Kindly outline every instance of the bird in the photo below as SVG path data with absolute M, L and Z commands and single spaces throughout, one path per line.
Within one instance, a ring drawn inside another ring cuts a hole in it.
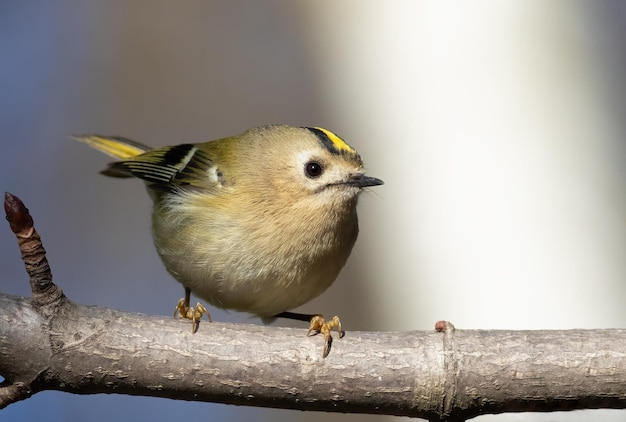
M 321 294 L 334 282 L 347 260 L 356 241 L 359 229 L 356 209 L 359 195 L 365 188 L 382 185 L 382 180 L 365 175 L 363 162 L 358 152 L 335 133 L 319 127 L 299 127 L 284 125 L 268 125 L 251 129 L 237 135 L 201 143 L 186 143 L 154 149 L 121 136 L 77 135 L 72 137 L 118 160 L 109 164 L 101 173 L 116 178 L 137 178 L 144 181 L 153 203 L 151 228 L 155 247 L 167 271 L 184 286 L 185 296 L 178 302 L 174 315 L 192 320 L 192 333 L 197 330 L 200 318 L 204 315 L 211 321 L 210 313 L 202 303 L 190 307 L 190 293 L 216 307 L 250 313 L 267 323 L 279 317 L 309 321 L 308 335 L 322 333 L 324 337 L 323 357 L 328 356 L 333 341 L 331 331 L 335 328 L 341 338 L 344 332 L 337 316 L 327 321 L 321 314 L 300 314 L 291 311 Z

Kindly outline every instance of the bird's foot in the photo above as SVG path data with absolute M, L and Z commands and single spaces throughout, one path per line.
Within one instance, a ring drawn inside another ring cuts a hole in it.
M 309 331 L 307 332 L 307 336 L 316 335 L 320 333 L 324 336 L 325 343 L 323 353 L 323 358 L 327 357 L 331 349 L 333 339 L 331 333 L 332 329 L 336 329 L 341 339 L 345 334 L 342 328 L 340 320 L 338 316 L 334 316 L 330 321 L 326 321 L 322 315 L 317 314 L 312 316 L 310 320 Z
M 198 328 L 200 320 L 203 315 L 206 315 L 209 322 L 213 322 L 212 321 L 210 314 L 204 305 L 199 303 L 194 307 L 189 306 L 189 302 L 182 298 L 178 302 L 174 312 L 174 317 L 179 316 L 178 317 L 192 320 L 192 333 L 196 332 Z

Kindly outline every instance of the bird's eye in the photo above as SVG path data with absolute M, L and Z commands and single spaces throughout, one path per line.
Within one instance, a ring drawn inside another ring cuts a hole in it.
M 321 164 L 315 161 L 311 161 L 306 163 L 305 168 L 305 172 L 308 178 L 316 178 L 322 175 L 323 171 L 323 168 Z

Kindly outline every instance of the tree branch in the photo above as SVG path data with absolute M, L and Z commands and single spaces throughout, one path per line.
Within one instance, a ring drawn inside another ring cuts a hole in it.
M 196 334 L 191 334 L 187 321 L 117 311 L 106 308 L 73 304 L 53 282 L 41 243 L 31 223 L 22 225 L 26 208 L 11 195 L 7 216 L 16 235 L 31 279 L 33 299 L 0 294 L 0 374 L 6 379 L 0 386 L 0 408 L 44 390 L 60 390 L 78 394 L 115 393 L 281 408 L 416 416 L 433 420 L 463 420 L 480 414 L 522 411 L 544 411 L 626 407 L 626 330 L 502 331 L 456 330 L 448 323 L 440 322 L 432 332 L 416 331 L 397 333 L 348 332 L 344 339 L 334 341 L 333 350 L 325 360 L 321 355 L 322 339 L 306 337 L 304 329 L 203 322 Z

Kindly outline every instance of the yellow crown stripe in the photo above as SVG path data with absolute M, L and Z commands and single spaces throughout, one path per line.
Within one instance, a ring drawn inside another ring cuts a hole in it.
M 316 127 L 314 128 L 322 132 L 326 135 L 333 145 L 338 151 L 344 151 L 352 154 L 356 154 L 356 151 L 351 147 L 343 140 L 338 136 L 332 132 L 320 127 Z

